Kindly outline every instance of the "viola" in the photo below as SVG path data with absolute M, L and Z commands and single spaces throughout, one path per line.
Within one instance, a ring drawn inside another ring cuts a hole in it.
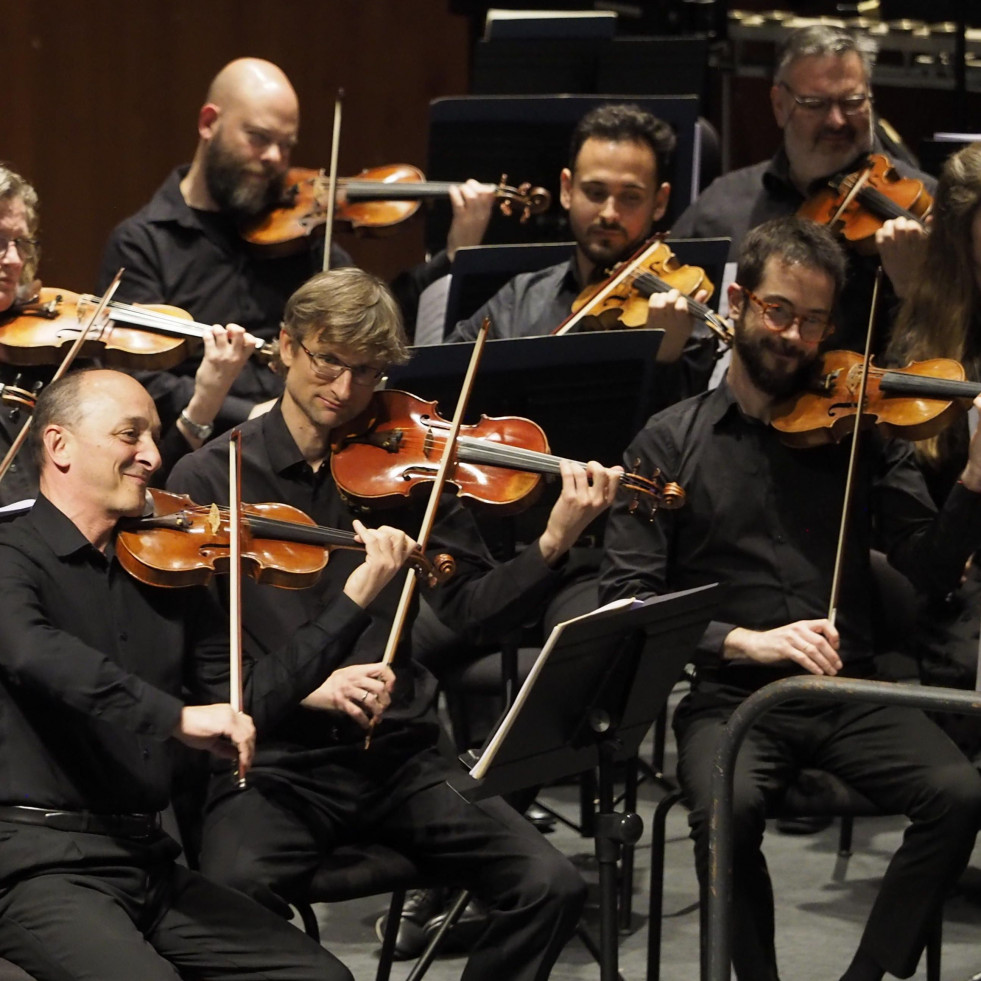
M 174 588 L 205 584 L 216 574 L 229 572 L 230 533 L 228 509 L 195 505 L 187 496 L 149 488 L 154 513 L 122 522 L 115 542 L 120 563 L 135 578 L 150 585 Z M 268 503 L 243 506 L 242 563 L 245 573 L 258 582 L 289 588 L 304 588 L 314 583 L 327 563 L 331 549 L 365 550 L 352 532 L 320 526 L 300 510 L 284 504 Z M 410 556 L 408 563 L 432 587 L 454 574 L 454 559 L 441 553 L 432 564 L 421 551 Z
M 905 217 L 923 224 L 933 205 L 933 200 L 921 180 L 901 177 L 888 158 L 880 154 L 871 154 L 863 167 L 853 173 L 836 175 L 828 179 L 827 184 L 805 202 L 798 211 L 799 216 L 810 218 L 827 226 L 860 252 L 870 254 L 876 253 L 875 232 L 890 218 Z
M 420 170 L 408 164 L 393 164 L 363 170 L 358 176 L 338 180 L 334 217 L 335 226 L 359 234 L 379 236 L 392 232 L 402 223 L 416 214 L 423 200 L 448 197 L 449 189 L 458 182 L 428 182 Z M 305 249 L 312 235 L 323 234 L 327 217 L 328 180 L 322 171 L 292 167 L 288 172 L 283 204 L 242 229 L 244 239 L 272 256 L 290 254 Z M 551 196 L 547 190 L 524 183 L 516 187 L 507 185 L 503 176 L 499 185 L 484 185 L 488 189 L 494 189 L 502 214 L 511 215 L 517 205 L 523 223 L 532 214 L 544 212 L 550 206 Z
M 438 414 L 435 402 L 427 402 L 400 390 L 378 391 L 367 411 L 332 435 L 331 472 L 343 494 L 369 507 L 392 507 L 435 478 L 450 424 Z M 531 504 L 541 489 L 542 476 L 559 474 L 561 458 L 551 455 L 544 432 L 533 421 L 517 417 L 482 417 L 477 424 L 462 427 L 449 480 L 457 489 L 458 496 L 493 508 L 503 514 L 516 513 Z M 637 511 L 643 501 L 652 517 L 658 508 L 673 509 L 683 506 L 685 493 L 678 483 L 666 482 L 658 469 L 648 478 L 632 473 L 621 476 L 620 490 L 635 494 L 630 510 Z M 586 464 L 570 461 L 585 470 Z
M 552 332 L 557 335 L 567 333 L 574 327 L 587 331 L 646 327 L 648 317 L 648 299 L 652 294 L 677 289 L 685 295 L 689 314 L 702 321 L 728 345 L 732 339 L 732 327 L 703 303 L 694 299 L 692 295 L 703 289 L 711 296 L 715 287 L 702 268 L 692 265 L 682 264 L 665 242 L 658 240 L 646 244 L 632 257 L 619 265 L 607 279 L 586 287 L 573 302 L 571 315 Z
M 851 351 L 830 351 L 825 354 L 822 363 L 811 384 L 795 397 L 774 407 L 769 422 L 779 431 L 784 442 L 794 447 L 808 447 L 838 442 L 854 430 L 860 416 L 862 426 L 876 426 L 886 434 L 913 440 L 926 439 L 938 434 L 964 410 L 966 401 L 981 393 L 981 384 L 964 380 L 963 366 L 953 359 L 935 359 L 911 364 L 902 369 L 885 369 L 871 365 L 867 382 L 866 400 L 860 414 L 857 399 L 863 368 L 863 356 Z
M 93 325 L 79 353 L 80 357 L 97 357 L 106 365 L 123 368 L 149 368 L 163 370 L 176 366 L 188 357 L 188 343 L 200 339 L 211 326 L 194 322 L 189 314 L 179 308 L 165 305 L 137 305 L 111 300 L 106 309 L 107 318 L 102 325 Z M 58 363 L 77 338 L 89 309 L 98 301 L 96 297 L 53 288 L 42 288 L 30 301 L 17 305 L 0 317 L 0 355 L 10 364 L 27 366 Z M 266 346 L 260 338 L 257 351 Z

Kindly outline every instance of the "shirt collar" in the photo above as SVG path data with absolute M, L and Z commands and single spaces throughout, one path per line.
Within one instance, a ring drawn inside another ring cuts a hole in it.
M 263 417 L 262 431 L 271 467 L 275 473 L 282 473 L 301 464 L 306 465 L 306 460 L 289 430 L 282 413 L 282 399 L 281 397 Z
M 45 497 L 40 492 L 30 513 L 24 520 L 29 520 L 34 527 L 38 537 L 44 540 L 60 559 L 88 550 L 101 556 L 101 554 L 66 515 Z
M 792 182 L 790 176 L 790 163 L 784 148 L 782 144 L 770 161 L 763 175 L 763 181 L 769 190 L 789 192 L 804 201 L 803 196 Z M 838 172 L 846 174 L 859 169 L 871 154 L 883 152 L 876 136 L 870 150 L 861 152 L 849 163 Z M 828 175 L 814 181 L 808 190 L 812 194 L 826 185 Z
M 183 165 L 174 169 L 147 206 L 146 217 L 149 222 L 163 224 L 172 223 L 184 228 L 205 232 L 205 226 L 201 216 L 206 214 L 217 219 L 219 213 L 201 212 L 187 205 L 180 189 L 180 183 L 189 171 L 191 165 Z

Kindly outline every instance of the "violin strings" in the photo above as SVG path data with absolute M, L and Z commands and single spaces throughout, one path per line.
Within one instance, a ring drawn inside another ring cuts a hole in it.
M 588 466 L 582 462 L 520 447 L 483 440 L 477 437 L 460 436 L 457 441 L 461 451 L 458 456 L 462 462 L 481 463 L 547 474 L 560 474 L 560 461 L 564 459 L 583 470 Z M 624 473 L 620 481 L 622 487 L 660 494 L 661 488 L 659 482 L 639 475 Z M 417 440 L 411 437 L 403 443 L 407 449 L 415 449 Z M 445 438 L 437 436 L 433 444 L 435 449 Z M 418 440 L 420 446 L 427 441 L 425 436 Z

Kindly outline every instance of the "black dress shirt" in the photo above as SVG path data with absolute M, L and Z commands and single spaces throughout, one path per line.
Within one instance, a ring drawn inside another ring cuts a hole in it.
M 122 569 L 117 560 L 96 550 L 63 513 L 41 496 L 31 513 L 0 529 L 0 803 L 103 812 L 153 812 L 167 806 L 170 783 L 169 737 L 180 719 L 184 687 L 193 701 L 205 704 L 228 701 L 228 620 L 205 588 L 165 589 L 141 584 Z M 274 651 L 260 664 L 245 663 L 246 696 L 258 729 L 273 728 L 284 711 L 320 683 L 361 626 L 361 613 L 332 607 L 310 623 L 295 622 L 277 636 Z
M 560 575 L 545 564 L 538 547 L 529 547 L 505 565 L 492 561 L 471 517 L 450 494 L 445 496 L 431 539 L 429 553 L 448 552 L 456 560 L 456 572 L 448 582 L 427 593 L 427 598 L 446 625 L 461 629 L 480 624 L 494 634 L 521 624 L 541 607 L 546 595 L 557 585 Z M 358 552 L 335 550 L 316 585 L 295 591 L 243 580 L 243 645 L 248 659 L 260 664 L 295 626 L 314 616 L 328 617 L 331 609 L 357 623 L 359 630 L 346 650 L 337 649 L 331 666 L 379 661 L 384 651 L 404 580 L 398 575 L 364 612 L 341 591 L 348 576 L 364 559 Z M 243 425 L 242 496 L 247 503 L 278 502 L 297 507 L 323 526 L 349 530 L 358 511 L 346 502 L 332 479 L 328 459 L 314 472 L 302 457 L 277 405 L 268 413 Z M 274 731 L 265 733 L 258 748 L 258 764 L 304 770 L 340 742 L 352 745 L 363 741 L 363 732 L 335 714 L 298 707 Z M 377 729 L 380 739 L 391 729 L 402 731 L 419 720 L 433 721 L 434 678 L 410 657 L 408 625 L 394 664 L 397 679 L 392 705 Z M 218 438 L 177 463 L 167 486 L 202 504 L 228 503 L 228 436 Z M 392 525 L 415 535 L 421 523 L 422 507 L 402 507 L 361 516 L 367 525 Z
M 255 335 L 267 339 L 277 338 L 285 304 L 291 293 L 322 267 L 323 247 L 305 247 L 293 256 L 273 257 L 254 251 L 241 237 L 237 224 L 220 214 L 189 208 L 180 192 L 180 182 L 189 170 L 186 165 L 173 171 L 146 206 L 114 228 L 106 247 L 99 275 L 99 292 L 105 288 L 121 266 L 126 269 L 116 295 L 122 301 L 171 304 L 185 309 L 197 322 L 208 324 L 238 323 Z M 234 383 L 228 400 L 220 418 L 219 429 L 246 418 L 251 404 L 278 396 L 282 389 L 281 380 L 256 359 L 250 360 Z M 193 375 L 201 358 L 191 358 L 171 371 L 138 374 L 157 402 L 162 415 L 175 419 L 193 393 Z M 346 252 L 334 244 L 331 255 L 333 268 L 354 264 Z
M 849 444 L 794 450 L 782 444 L 776 431 L 741 413 L 725 380 L 719 388 L 666 410 L 653 418 L 627 451 L 626 459 L 641 458 L 642 467 L 657 466 L 684 487 L 687 497 L 683 509 L 659 513 L 653 522 L 640 521 L 617 501 L 608 523 L 601 583 L 601 600 L 663 593 L 718 581 L 725 585 L 717 616 L 704 635 L 697 654 L 702 673 L 720 676 L 729 684 L 751 688 L 800 669 L 751 666 L 720 660 L 725 636 L 737 626 L 760 630 L 827 616 Z M 846 546 L 837 620 L 846 674 L 871 674 L 871 628 L 869 618 L 869 551 L 873 546 L 886 552 L 890 562 L 922 589 L 943 592 L 956 586 L 967 558 L 981 541 L 981 497 L 957 485 L 938 515 L 905 441 L 881 441 L 875 433 L 863 434 Z

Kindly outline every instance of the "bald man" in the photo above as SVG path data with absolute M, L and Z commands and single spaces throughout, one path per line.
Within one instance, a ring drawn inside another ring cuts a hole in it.
M 396 575 L 413 543 L 394 529 L 366 530 L 365 557 L 344 584 L 344 597 L 283 643 L 275 668 L 246 669 L 246 698 L 256 695 L 255 721 L 229 704 L 227 622 L 205 589 L 161 589 L 140 583 L 121 568 L 115 545 L 119 519 L 142 514 L 148 481 L 160 464 L 157 414 L 147 391 L 120 371 L 75 371 L 43 388 L 33 415 L 32 441 L 40 475 L 40 493 L 31 513 L 0 528 L 0 835 L 0 953 L 41 981 L 89 978 L 104 981 L 172 981 L 179 978 L 270 981 L 351 981 L 351 975 L 335 958 L 282 918 L 176 863 L 179 847 L 161 828 L 159 813 L 167 805 L 176 745 L 207 751 L 249 770 L 255 745 L 255 726 L 275 728 L 280 720 L 271 691 L 282 692 L 289 706 L 323 683 L 347 635 L 338 608 L 351 600 L 355 618 Z
M 259 254 L 240 237 L 240 226 L 283 199 L 284 181 L 299 131 L 299 107 L 296 93 L 284 72 L 270 61 L 242 57 L 226 65 L 213 80 L 197 117 L 198 143 L 191 165 L 176 168 L 146 206 L 115 228 L 107 244 L 99 277 L 101 290 L 122 265 L 127 269 L 117 297 L 136 302 L 172 303 L 188 311 L 199 323 L 238 323 L 254 335 L 270 340 L 277 337 L 286 299 L 323 265 L 323 240 L 293 255 L 278 258 Z M 490 216 L 494 192 L 472 181 L 451 190 L 454 218 L 446 251 L 406 275 L 402 309 L 413 315 L 419 290 L 448 272 L 456 246 L 479 244 Z M 278 396 L 283 388 L 279 378 L 254 359 L 243 370 L 214 425 L 217 432 L 245 419 L 255 403 Z M 196 364 L 192 359 L 170 373 L 140 374 L 140 378 L 153 395 L 165 426 L 187 403 Z M 332 244 L 331 268 L 353 265 L 349 254 Z
M 285 301 L 298 286 L 322 267 L 322 245 L 284 258 L 254 254 L 241 237 L 239 227 L 280 200 L 299 128 L 299 108 L 296 93 L 283 71 L 269 61 L 243 57 L 226 65 L 212 81 L 197 119 L 198 142 L 192 162 L 176 168 L 145 207 L 115 228 L 107 244 L 99 277 L 101 290 L 121 266 L 127 270 L 116 297 L 133 302 L 166 302 L 187 310 L 198 323 L 238 323 L 255 335 L 270 340 L 277 335 Z M 282 384 L 266 366 L 254 359 L 242 371 L 214 424 L 218 431 L 245 419 L 254 404 L 278 396 Z M 138 375 L 155 399 L 164 426 L 187 405 L 198 359 L 190 359 L 172 371 Z M 333 245 L 330 264 L 335 267 L 353 264 L 347 253 Z

